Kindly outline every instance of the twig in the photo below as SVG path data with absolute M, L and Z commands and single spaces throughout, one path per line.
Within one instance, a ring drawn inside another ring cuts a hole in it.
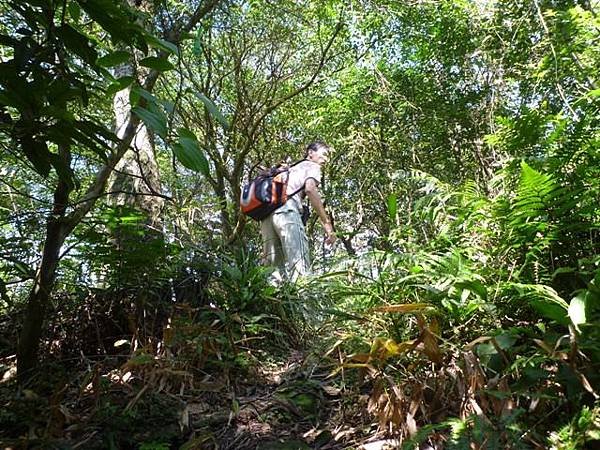
M 550 46 L 554 59 L 555 85 L 558 91 L 559 95 L 563 101 L 566 107 L 572 115 L 574 120 L 577 121 L 579 120 L 577 113 L 573 110 L 567 99 L 561 84 L 558 80 L 558 60 L 556 52 L 554 46 L 552 42 L 552 37 L 550 33 L 549 29 L 543 16 L 538 0 L 534 0 L 534 4 L 536 8 L 539 18 L 544 30 L 548 37 Z
M 98 433 L 98 431 L 93 431 L 87 438 L 80 442 L 76 444 L 71 447 L 73 449 L 79 448 L 80 447 L 87 443 L 88 441 Z
M 40 203 L 49 205 L 52 204 L 48 201 L 45 201 L 26 193 L 22 192 L 16 188 L 11 184 L 5 180 L 0 178 L 0 182 L 4 183 L 5 185 L 9 187 L 10 191 L 6 193 L 10 195 L 14 193 L 30 199 Z M 4 192 L 0 192 L 1 195 Z

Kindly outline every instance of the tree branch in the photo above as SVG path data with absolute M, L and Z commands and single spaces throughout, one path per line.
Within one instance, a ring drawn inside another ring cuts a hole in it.
M 187 23 L 178 30 L 174 30 L 176 34 L 175 38 L 176 42 L 180 41 L 182 35 L 191 31 L 197 23 L 201 20 L 213 10 L 222 0 L 208 0 L 208 1 L 200 3 L 197 8 L 192 14 L 189 19 Z

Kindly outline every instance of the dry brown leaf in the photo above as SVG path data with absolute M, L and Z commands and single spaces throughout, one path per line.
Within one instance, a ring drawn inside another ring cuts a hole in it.
M 351 355 L 348 359 L 355 362 L 362 363 L 367 363 L 371 358 L 371 354 L 362 353 L 360 354 L 355 354 Z
M 465 345 L 464 349 L 468 351 L 471 351 L 474 347 L 476 345 L 487 341 L 492 338 L 489 336 L 481 336 Z
M 413 415 L 409 412 L 406 415 L 406 425 L 408 433 L 409 436 L 413 436 L 417 433 L 418 429 L 416 422 Z
M 548 355 L 552 356 L 554 352 L 554 350 L 546 343 L 542 340 L 538 339 L 533 339 L 534 344 L 535 343 L 541 348 L 548 353 Z
M 599 397 L 598 395 L 592 387 L 591 385 L 583 373 L 579 372 L 577 372 L 577 374 L 585 390 L 592 394 L 597 401 Z
M 217 382 L 196 382 L 198 383 L 194 383 L 193 387 L 198 390 L 206 392 L 221 392 L 225 387 L 225 385 L 221 383 Z
M 410 401 L 409 409 L 409 413 L 413 416 L 415 415 L 419 407 L 423 402 L 423 385 L 419 383 L 412 384 L 412 393 Z
M 423 336 L 424 352 L 429 358 L 432 362 L 440 364 L 442 360 L 442 356 L 441 351 L 438 345 L 436 336 L 431 333 L 428 329 L 423 329 Z
M 323 356 L 323 357 L 327 357 L 334 351 L 344 342 L 343 339 L 338 339 L 334 344 Z
M 380 440 L 368 443 L 363 444 L 360 448 L 362 450 L 382 450 L 399 448 L 402 442 L 401 440 L 393 439 L 387 439 L 385 440 Z

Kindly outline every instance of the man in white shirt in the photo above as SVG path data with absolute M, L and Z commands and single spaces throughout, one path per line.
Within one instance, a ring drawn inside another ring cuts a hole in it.
M 308 240 L 302 220 L 302 200 L 307 197 L 318 215 L 326 233 L 326 243 L 333 244 L 336 239 L 331 222 L 325 210 L 317 187 L 321 181 L 321 166 L 327 162 L 328 158 L 329 147 L 322 142 L 314 142 L 307 146 L 304 160 L 290 167 L 288 175 L 287 194 L 291 196 L 284 205 L 276 210 L 261 222 L 261 233 L 263 241 L 263 250 L 264 262 L 277 268 L 274 276 L 280 279 L 285 276 L 292 281 L 296 280 L 298 276 L 308 274 L 310 267 Z M 292 194 L 302 188 L 297 194 Z

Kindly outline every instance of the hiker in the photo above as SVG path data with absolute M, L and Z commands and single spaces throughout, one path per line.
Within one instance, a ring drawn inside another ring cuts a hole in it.
M 277 267 L 273 277 L 280 280 L 285 276 L 291 281 L 296 281 L 297 277 L 308 273 L 310 265 L 308 242 L 302 217 L 303 211 L 302 201 L 306 196 L 317 213 L 325 231 L 327 244 L 333 244 L 336 239 L 331 222 L 325 210 L 317 187 L 321 181 L 321 166 L 327 162 L 329 148 L 324 142 L 313 142 L 307 146 L 303 161 L 290 166 L 287 184 L 287 194 L 291 195 L 285 204 L 277 209 L 260 222 L 263 245 L 263 263 Z

